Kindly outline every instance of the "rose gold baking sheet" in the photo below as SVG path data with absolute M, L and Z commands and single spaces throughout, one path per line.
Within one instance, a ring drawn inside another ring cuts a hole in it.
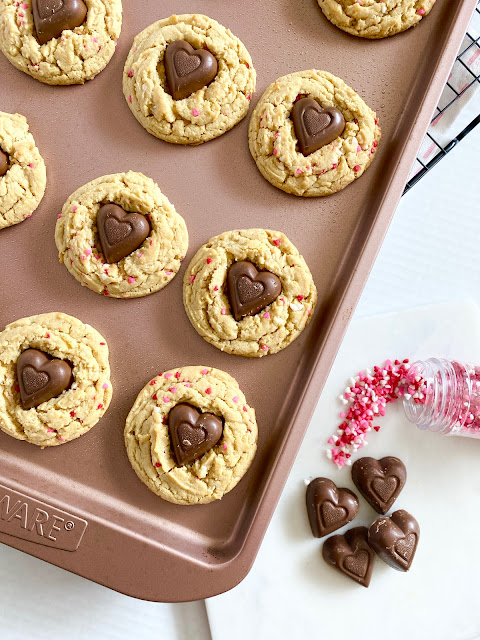
M 199 599 L 227 590 L 244 578 L 252 564 L 344 332 L 373 263 L 477 0 L 438 0 L 433 12 L 417 28 L 381 42 L 353 38 L 327 23 L 315 0 L 176 1 L 133 0 L 124 2 L 124 25 L 115 56 L 105 71 L 84 87 L 54 87 L 44 86 L 13 68 L 2 55 L 0 59 L 0 110 L 25 114 L 47 166 L 48 182 L 45 198 L 31 220 L 0 232 L 0 327 L 20 317 L 50 311 L 64 311 L 94 326 L 109 340 L 115 394 L 108 413 L 90 433 L 71 443 L 44 451 L 0 433 L 0 485 L 32 498 L 30 508 L 43 504 L 43 510 L 59 514 L 66 523 L 88 523 L 75 551 L 46 545 L 9 534 L 0 526 L 0 541 L 129 595 L 163 602 Z M 241 38 L 251 53 L 259 77 L 253 105 L 270 82 L 287 73 L 315 67 L 333 72 L 355 88 L 377 113 L 384 133 L 375 162 L 363 177 L 340 193 L 323 199 L 300 199 L 270 187 L 257 170 L 247 148 L 248 118 L 227 135 L 196 148 L 177 147 L 152 138 L 133 118 L 122 95 L 122 67 L 134 36 L 152 22 L 171 14 L 197 11 L 214 17 Z M 304 255 L 318 287 L 320 303 L 311 325 L 296 342 L 278 355 L 250 361 L 223 353 L 208 345 L 191 326 L 183 310 L 181 289 L 184 268 L 165 290 L 143 299 L 127 301 L 105 298 L 81 287 L 58 261 L 54 238 L 55 221 L 65 199 L 79 186 L 99 176 L 133 169 L 152 177 L 185 218 L 190 234 L 190 248 L 185 265 L 198 247 L 215 234 L 234 228 L 265 227 L 284 231 Z M 190 364 L 203 364 L 227 370 L 239 381 L 259 420 L 259 449 L 250 471 L 237 487 L 219 503 L 185 508 L 167 503 L 148 491 L 131 469 L 123 447 L 123 422 L 138 392 L 152 376 L 165 369 Z

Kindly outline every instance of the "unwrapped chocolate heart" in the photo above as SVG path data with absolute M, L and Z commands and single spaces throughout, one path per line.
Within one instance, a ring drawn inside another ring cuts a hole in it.
M 323 546 L 322 553 L 324 560 L 329 564 L 348 577 L 365 587 L 369 586 L 373 568 L 374 560 L 374 553 L 368 543 L 368 529 L 363 526 L 350 529 L 343 535 L 336 535 L 332 536 L 326 540 Z
M 87 7 L 83 0 L 32 0 L 32 7 L 34 24 L 38 40 L 40 44 L 44 44 L 54 38 L 59 37 L 64 30 L 70 30 L 81 25 L 85 20 L 87 13 Z
M 235 320 L 240 321 L 244 316 L 256 314 L 274 301 L 279 295 L 282 289 L 280 279 L 274 274 L 268 271 L 258 271 L 256 267 L 252 263 L 245 261 L 240 261 L 232 264 L 228 272 L 228 295 Z
M 313 535 L 316 537 L 322 537 L 340 528 L 355 518 L 358 512 L 358 500 L 354 493 L 345 488 L 338 488 L 333 481 L 326 478 L 316 478 L 309 483 L 306 493 L 306 499 L 307 511 Z
M 216 59 L 209 51 L 202 49 L 195 49 L 187 42 L 183 40 L 177 40 L 168 44 L 165 51 L 164 62 L 167 83 L 174 100 L 180 100 L 187 97 L 196 91 L 208 85 L 217 76 L 218 64 Z
M 128 213 L 121 207 L 115 204 L 105 204 L 100 209 L 97 215 L 97 228 L 99 240 L 102 252 L 107 263 L 115 263 L 127 256 L 138 248 L 148 236 L 151 230 L 149 222 L 144 215 L 137 213 Z
M 17 375 L 20 393 L 20 398 L 23 409 L 27 410 L 60 395 L 63 391 L 69 388 L 73 381 L 72 368 L 68 362 L 51 356 L 37 349 L 26 349 L 17 360 Z
M 406 481 L 406 470 L 405 466 L 401 460 L 392 456 L 388 456 L 379 460 L 369 457 L 363 457 L 356 461 L 352 467 L 352 479 L 362 495 L 372 507 L 379 513 L 383 515 L 388 512 L 397 498 L 404 486 Z
M 307 156 L 324 146 L 335 140 L 343 131 L 345 127 L 345 120 L 343 114 L 337 109 L 333 107 L 322 108 L 317 101 L 312 98 L 305 97 L 296 101 L 293 107 L 291 115 L 300 151 L 305 156 Z
M 195 407 L 187 403 L 179 403 L 169 412 L 168 419 L 169 431 L 174 455 L 179 466 L 193 462 L 215 446 L 222 436 L 223 430 L 223 420 L 212 413 L 202 413 Z
M 397 510 L 389 517 L 378 518 L 369 528 L 368 539 L 370 545 L 380 558 L 390 566 L 400 571 L 408 571 L 410 567 L 414 557 L 418 543 L 420 531 L 418 523 L 414 517 L 404 510 Z

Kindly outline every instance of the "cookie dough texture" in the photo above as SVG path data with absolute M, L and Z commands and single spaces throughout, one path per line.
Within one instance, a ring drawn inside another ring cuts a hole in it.
M 227 353 L 249 357 L 260 357 L 280 351 L 296 339 L 311 320 L 317 300 L 317 291 L 307 264 L 294 246 L 283 233 L 265 229 L 250 229 L 226 232 L 213 238 L 198 250 L 185 272 L 183 292 L 185 310 L 192 324 L 200 335 L 209 343 Z M 259 271 L 265 270 L 275 274 L 281 280 L 282 290 L 277 299 L 256 315 L 243 317 L 238 323 L 233 317 L 227 293 L 227 276 L 230 266 L 235 262 L 243 260 L 252 262 Z
M 59 312 L 53 312 L 20 319 L 8 325 L 0 335 L 0 428 L 10 436 L 42 447 L 59 445 L 79 437 L 93 427 L 101 418 L 109 406 L 112 395 L 107 343 L 101 334 L 76 318 Z M 21 405 L 16 372 L 16 363 L 21 353 L 28 348 L 38 349 L 54 357 L 69 361 L 73 366 L 74 381 L 71 387 L 60 395 L 29 410 L 24 410 Z
M 255 455 L 257 439 L 257 427 L 254 410 L 247 404 L 243 394 L 234 378 L 222 371 L 204 366 L 187 366 L 160 374 L 145 386 L 138 396 L 127 418 L 125 430 L 125 443 L 128 456 L 135 472 L 151 491 L 170 502 L 184 505 L 208 503 L 221 498 L 237 485 L 248 469 Z M 188 403 L 202 411 L 214 414 L 224 419 L 223 435 L 219 442 L 195 462 L 178 467 L 172 452 L 167 421 L 170 410 L 176 405 L 183 402 Z
M 188 248 L 188 232 L 184 221 L 153 180 L 140 173 L 130 171 L 101 177 L 81 187 L 68 198 L 57 221 L 55 235 L 60 260 L 80 283 L 98 293 L 119 298 L 133 298 L 147 295 L 161 289 L 171 281 L 178 271 Z M 127 211 L 148 215 L 151 227 L 150 234 L 139 248 L 115 264 L 105 263 L 99 243 L 96 224 L 97 213 L 102 205 L 110 202 L 119 205 Z
M 247 115 L 251 97 L 255 91 L 256 75 L 250 55 L 243 44 L 227 29 L 208 16 L 185 14 L 161 20 L 151 25 L 136 37 L 125 64 L 123 84 L 124 95 L 134 116 L 149 133 L 168 142 L 189 145 L 195 145 L 214 139 L 232 128 Z M 216 77 L 209 85 L 176 102 L 169 93 L 163 61 L 167 44 L 177 40 L 185 40 L 196 49 L 207 48 L 217 59 L 219 69 Z
M 375 114 L 366 104 L 358 94 L 340 79 L 325 71 L 309 70 L 294 73 L 281 77 L 268 87 L 253 112 L 249 127 L 249 144 L 251 153 L 262 175 L 274 186 L 286 192 L 299 196 L 324 196 L 337 192 L 362 175 L 374 159 L 381 134 Z M 317 100 L 322 107 L 335 107 L 343 113 L 346 123 L 343 133 L 331 143 L 306 156 L 299 151 L 293 123 L 290 116 L 295 101 L 298 96 L 307 96 Z
M 59 38 L 54 38 L 42 46 L 38 42 L 33 21 L 32 0 L 21 2 L 17 0 L 0 0 L 0 49 L 15 67 L 44 83 L 52 85 L 63 85 L 80 84 L 95 77 L 107 65 L 114 53 L 117 40 L 120 34 L 122 21 L 122 7 L 121 0 L 84 0 L 88 10 L 85 22 L 80 26 L 72 30 L 64 30 Z
M 17 224 L 30 216 L 35 210 L 43 197 L 46 185 L 46 168 L 43 160 L 35 144 L 34 138 L 30 132 L 26 118 L 19 114 L 12 114 L 0 112 L 0 147 L 9 157 L 10 166 L 6 174 L 0 177 L 0 229 Z
M 417 25 L 425 16 L 429 14 L 435 3 L 435 0 L 385 0 L 381 2 L 377 0 L 363 0 L 359 2 L 355 0 L 318 0 L 319 5 L 328 20 L 336 26 L 352 35 L 372 39 L 377 39 L 391 36 Z

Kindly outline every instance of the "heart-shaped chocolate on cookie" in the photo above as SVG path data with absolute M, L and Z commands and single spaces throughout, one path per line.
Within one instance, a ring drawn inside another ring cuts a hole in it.
M 0 147 L 0 177 L 4 175 L 5 175 L 9 168 L 9 157 Z
M 63 391 L 69 388 L 73 381 L 72 367 L 68 362 L 53 357 L 39 350 L 31 348 L 21 353 L 16 364 L 18 383 L 20 391 L 20 398 L 23 409 L 27 410 L 60 395 Z
M 326 478 L 316 478 L 309 483 L 306 493 L 306 499 L 307 511 L 313 535 L 316 537 L 322 537 L 329 534 L 343 526 L 355 518 L 358 512 L 358 500 L 354 493 L 345 488 L 337 488 L 334 482 Z
M 352 467 L 352 479 L 362 495 L 372 507 L 379 513 L 383 515 L 387 513 L 390 509 L 405 485 L 407 473 L 405 466 L 401 460 L 392 456 L 388 456 L 379 460 L 369 457 L 363 457 L 356 461 Z
M 150 224 L 146 217 L 143 214 L 126 212 L 123 208 L 115 204 L 105 204 L 100 209 L 97 215 L 97 228 L 101 249 L 106 261 L 111 264 L 117 262 L 137 249 L 149 235 L 151 229 Z
M 374 560 L 374 553 L 368 543 L 368 528 L 361 526 L 350 529 L 343 535 L 334 535 L 327 539 L 323 545 L 322 554 L 326 563 L 332 566 L 348 577 L 365 587 L 369 586 L 373 568 Z
M 164 62 L 167 83 L 174 100 L 180 100 L 187 97 L 196 91 L 208 85 L 216 76 L 218 69 L 218 64 L 216 59 L 209 51 L 202 49 L 195 49 L 187 42 L 183 40 L 179 40 L 169 43 L 165 51 Z
M 54 38 L 59 37 L 64 30 L 70 30 L 81 25 L 85 20 L 87 13 L 87 7 L 83 0 L 32 0 L 33 20 L 39 43 L 44 44 Z
M 379 557 L 391 567 L 400 571 L 408 571 L 413 560 L 419 540 L 420 530 L 418 523 L 414 517 L 404 510 L 397 510 L 389 517 L 378 518 L 369 528 L 368 537 L 369 544 Z
M 307 156 L 336 139 L 343 131 L 345 127 L 345 120 L 343 114 L 337 109 L 333 107 L 322 108 L 317 101 L 311 98 L 306 97 L 298 100 L 294 104 L 291 115 L 300 151 L 305 156 Z
M 187 403 L 179 403 L 169 412 L 168 423 L 173 452 L 179 466 L 193 462 L 216 445 L 222 436 L 223 430 L 223 420 L 212 413 L 201 413 L 198 409 Z
M 281 292 L 282 288 L 280 279 L 274 274 L 268 271 L 258 271 L 252 263 L 245 261 L 240 261 L 232 264 L 228 272 L 228 295 L 235 320 L 240 321 L 244 316 L 256 314 L 270 304 L 278 297 Z

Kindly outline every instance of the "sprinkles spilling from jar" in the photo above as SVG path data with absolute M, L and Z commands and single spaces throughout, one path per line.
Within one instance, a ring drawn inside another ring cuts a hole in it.
M 350 378 L 350 383 L 340 397 L 341 402 L 349 407 L 340 413 L 342 421 L 337 430 L 329 439 L 326 454 L 338 468 L 351 464 L 351 455 L 367 444 L 366 437 L 371 430 L 380 431 L 380 426 L 373 424 L 377 418 L 385 415 L 386 405 L 403 397 L 411 399 L 416 403 L 425 404 L 425 382 L 421 376 L 410 371 L 409 359 L 395 361 L 387 360 L 383 366 L 374 366 L 372 371 L 368 369 L 359 372 L 357 376 Z

